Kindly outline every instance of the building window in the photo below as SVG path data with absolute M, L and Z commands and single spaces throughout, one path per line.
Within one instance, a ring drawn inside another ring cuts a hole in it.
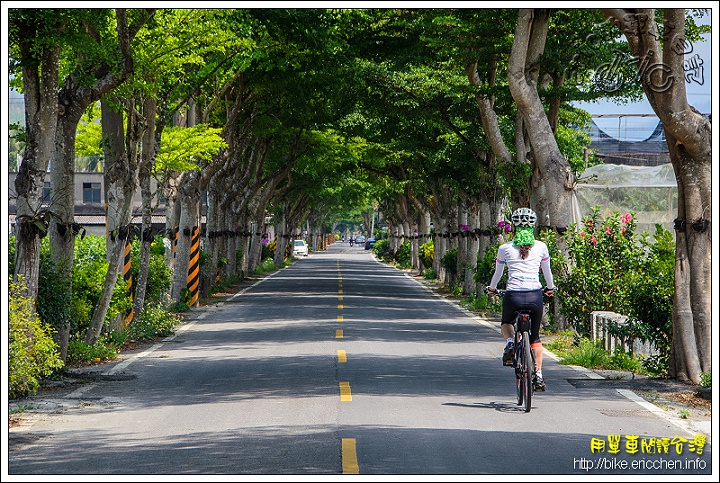
M 49 203 L 50 201 L 51 194 L 50 187 L 50 182 L 44 182 L 43 189 L 42 199 L 44 203 Z
M 100 203 L 101 199 L 101 187 L 100 183 L 83 182 L 83 203 Z

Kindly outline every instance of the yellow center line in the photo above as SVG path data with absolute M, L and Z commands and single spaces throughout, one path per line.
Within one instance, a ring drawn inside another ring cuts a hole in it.
M 352 401 L 352 397 L 350 387 L 350 383 L 345 381 L 341 381 L 339 382 L 340 392 L 340 401 L 343 402 L 348 402 Z
M 342 296 L 338 296 L 338 301 L 342 301 L 343 299 L 343 297 Z
M 343 316 L 338 316 L 337 319 L 338 322 L 343 322 Z
M 336 329 L 336 338 L 343 338 L 343 331 L 342 329 L 338 329 L 337 331 Z
M 344 350 L 337 350 L 338 361 L 339 363 L 343 363 L 347 362 L 347 358 L 346 351 Z
M 343 305 L 341 304 L 339 304 L 338 307 L 338 309 L 342 310 L 343 309 Z
M 356 447 L 356 438 L 342 438 L 341 450 L 342 460 L 342 474 L 359 474 L 359 465 L 357 460 Z
M 343 293 L 343 290 L 342 289 L 338 289 L 338 293 Z

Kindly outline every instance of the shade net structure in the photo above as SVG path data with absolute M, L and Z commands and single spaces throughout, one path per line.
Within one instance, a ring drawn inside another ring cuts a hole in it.
M 579 225 L 582 218 L 591 215 L 594 207 L 598 205 L 600 215 L 604 218 L 617 212 L 621 214 L 634 213 L 637 220 L 637 233 L 646 232 L 652 236 L 655 232 L 655 224 L 660 224 L 674 235 L 673 225 L 677 214 L 677 185 L 672 165 L 667 163 L 655 166 L 641 166 L 606 164 L 592 166 L 579 175 L 574 192 L 574 221 Z

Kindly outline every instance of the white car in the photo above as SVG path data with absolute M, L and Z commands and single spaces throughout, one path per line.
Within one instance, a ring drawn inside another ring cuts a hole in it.
M 293 250 L 293 256 L 308 256 L 308 246 L 304 240 L 296 240 L 294 241 Z

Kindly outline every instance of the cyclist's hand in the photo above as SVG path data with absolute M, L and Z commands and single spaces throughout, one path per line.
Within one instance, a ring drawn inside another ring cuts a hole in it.
M 486 286 L 485 291 L 488 295 L 497 296 L 500 294 L 496 288 L 487 287 Z
M 552 297 L 556 293 L 557 289 L 556 287 L 551 288 L 547 287 L 546 286 L 543 290 L 543 294 L 548 297 Z

